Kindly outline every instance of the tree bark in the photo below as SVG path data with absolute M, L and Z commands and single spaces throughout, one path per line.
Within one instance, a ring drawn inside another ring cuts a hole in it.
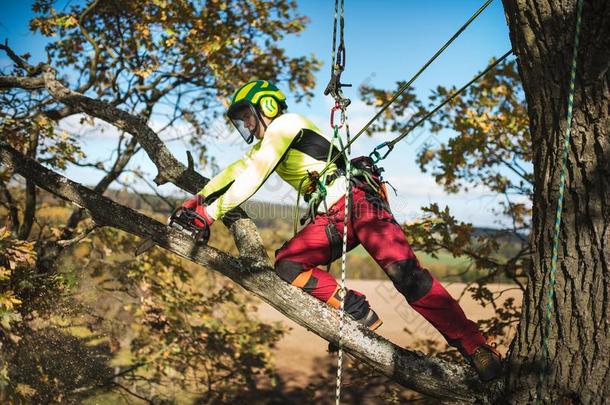
M 24 212 L 22 221 L 18 231 L 18 239 L 27 240 L 30 234 L 34 221 L 36 213 L 36 204 L 37 200 L 35 184 L 26 179 L 25 192 Z M 27 156 L 33 158 L 35 157 L 38 146 L 39 138 L 38 133 L 31 134 L 31 138 L 27 150 Z
M 605 403 L 610 397 L 610 144 L 609 118 L 610 92 L 609 88 L 610 40 L 610 3 L 606 0 L 588 0 L 584 5 L 577 62 L 575 96 L 561 229 L 558 270 L 549 331 L 545 327 L 545 320 L 556 210 L 562 161 L 562 148 L 567 127 L 567 104 L 576 19 L 577 0 L 504 0 L 511 40 L 516 54 L 527 101 L 534 156 L 533 161 L 535 178 L 531 242 L 533 253 L 530 265 L 528 285 L 524 297 L 522 317 L 511 352 L 506 398 L 509 403 L 531 403 L 538 400 L 544 403 Z M 548 373 L 543 373 L 546 363 L 543 352 L 543 337 L 549 339 Z

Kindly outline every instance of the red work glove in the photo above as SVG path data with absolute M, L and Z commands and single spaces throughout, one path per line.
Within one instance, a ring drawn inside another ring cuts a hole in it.
M 202 229 L 206 227 L 207 224 L 208 228 L 214 221 L 209 215 L 206 210 L 206 205 L 204 203 L 205 198 L 198 194 L 184 201 L 182 205 L 182 208 L 193 210 L 195 212 L 205 220 L 206 224 L 203 223 L 200 219 L 196 218 L 193 221 L 194 225 Z

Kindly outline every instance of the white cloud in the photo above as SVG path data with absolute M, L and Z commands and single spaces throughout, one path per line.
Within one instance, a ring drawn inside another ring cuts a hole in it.
M 483 197 L 492 194 L 487 188 L 480 186 L 474 187 L 465 192 L 460 192 L 456 194 L 451 194 L 446 192 L 441 185 L 437 184 L 435 180 L 429 175 L 424 174 L 406 175 L 392 175 L 391 173 L 385 176 L 390 183 L 399 190 L 399 195 L 406 198 L 411 197 L 441 198 L 451 198 L 470 199 Z
M 93 119 L 93 123 L 91 125 L 91 118 L 85 114 L 77 114 L 68 117 L 60 121 L 59 128 L 72 134 L 86 138 L 90 138 L 117 139 L 119 135 L 119 132 L 117 128 L 99 119 Z M 84 123 L 80 121 L 85 120 Z

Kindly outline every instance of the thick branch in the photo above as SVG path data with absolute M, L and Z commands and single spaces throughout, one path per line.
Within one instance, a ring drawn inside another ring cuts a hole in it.
M 293 320 L 327 340 L 338 342 L 338 330 L 339 314 L 337 310 L 322 304 L 311 296 L 281 280 L 267 262 L 251 258 L 237 259 L 214 248 L 196 246 L 190 238 L 148 217 L 106 198 L 43 167 L 33 160 L 25 157 L 6 144 L 0 143 L 0 160 L 14 171 L 52 193 L 90 211 L 94 221 L 100 225 L 111 226 L 141 237 L 150 237 L 160 246 L 183 257 L 221 273 L 256 295 Z M 470 368 L 400 348 L 383 338 L 365 329 L 350 319 L 346 319 L 344 342 L 346 351 L 403 386 L 448 402 L 470 403 L 475 402 L 487 402 L 487 394 L 483 386 Z M 492 388 L 500 389 L 499 382 Z
M 7 76 L 0 76 L 0 90 L 5 89 L 20 88 L 28 90 L 35 90 L 44 88 L 44 79 L 41 77 L 29 77 Z

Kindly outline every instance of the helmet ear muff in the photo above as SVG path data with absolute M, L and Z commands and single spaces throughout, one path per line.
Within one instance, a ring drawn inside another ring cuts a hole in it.
M 268 118 L 273 118 L 277 116 L 280 110 L 277 102 L 274 97 L 269 96 L 265 96 L 261 98 L 259 103 L 260 109 L 264 116 Z

